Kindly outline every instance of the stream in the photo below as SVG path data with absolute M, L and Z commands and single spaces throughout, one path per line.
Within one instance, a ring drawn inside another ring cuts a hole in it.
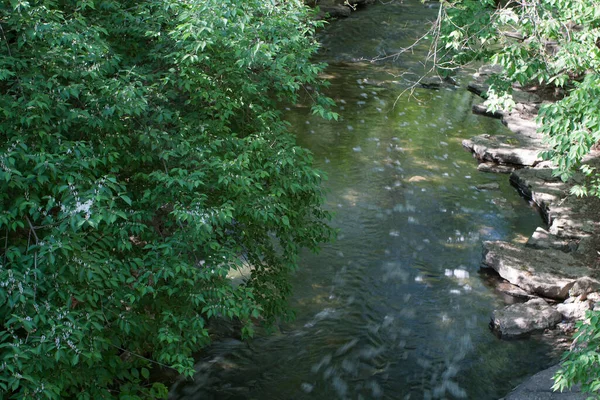
M 172 386 L 169 399 L 491 399 L 499 399 L 527 377 L 556 361 L 551 341 L 540 335 L 525 340 L 501 341 L 488 328 L 492 310 L 506 304 L 480 269 L 482 240 L 523 240 L 543 222 L 539 214 L 509 184 L 507 176 L 477 172 L 477 162 L 462 147 L 461 140 L 481 133 L 511 134 L 499 121 L 471 114 L 471 106 L 480 101 L 464 89 L 469 72 L 458 78 L 461 88 L 421 89 L 399 96 L 425 72 L 421 63 L 428 51 L 427 42 L 398 57 L 371 63 L 371 58 L 392 54 L 413 43 L 427 28 L 427 21 L 435 19 L 438 9 L 425 7 L 419 0 L 406 0 L 374 4 L 344 20 L 331 22 L 321 35 L 323 49 L 317 60 L 330 63 L 325 75 L 331 84 L 326 93 L 337 101 L 340 121 L 325 121 L 311 115 L 309 107 L 290 107 L 286 114 L 299 143 L 313 151 L 316 166 L 327 173 L 327 208 L 336 212 L 332 224 L 339 229 L 339 238 L 317 254 L 302 254 L 299 270 L 293 275 L 294 295 L 290 302 L 297 315 L 293 322 L 280 324 L 276 333 L 262 335 L 243 343 L 233 339 L 218 341 L 201 356 L 195 381 L 181 381 Z

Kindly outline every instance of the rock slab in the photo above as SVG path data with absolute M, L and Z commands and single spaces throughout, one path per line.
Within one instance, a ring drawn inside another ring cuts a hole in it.
M 489 135 L 486 134 L 463 140 L 462 145 L 472 152 L 478 159 L 482 161 L 521 166 L 533 166 L 542 161 L 541 157 L 539 157 L 540 150 L 538 141 L 525 137 L 511 137 L 503 135 Z
M 575 250 L 577 246 L 576 242 L 555 236 L 542 227 L 538 227 L 528 240 L 525 246 L 537 249 L 556 249 L 560 250 L 564 252 L 569 252 Z
M 483 265 L 493 269 L 504 279 L 528 292 L 542 297 L 560 300 L 565 300 L 569 295 L 569 291 L 579 277 L 590 275 L 592 271 L 583 265 L 570 254 L 556 249 L 547 249 L 539 250 L 527 247 L 522 245 L 499 241 L 484 241 Z
M 541 298 L 536 298 L 524 303 L 515 304 L 508 306 L 503 309 L 494 311 L 491 324 L 494 330 L 504 339 L 517 338 L 522 337 L 533 332 L 540 331 L 556 326 L 562 319 L 562 315 Z

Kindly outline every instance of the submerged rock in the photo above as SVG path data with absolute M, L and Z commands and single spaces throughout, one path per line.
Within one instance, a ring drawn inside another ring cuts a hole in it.
M 493 329 L 499 334 L 501 338 L 508 339 L 521 337 L 536 331 L 539 331 L 554 327 L 562 320 L 562 315 L 541 298 L 536 298 L 524 303 L 510 305 L 501 310 L 494 310 L 491 324 Z
M 499 190 L 500 186 L 497 182 L 492 182 L 488 183 L 482 184 L 476 186 L 476 189 L 481 190 Z
M 578 277 L 590 275 L 592 271 L 580 263 L 571 255 L 555 249 L 538 250 L 515 244 L 499 241 L 485 241 L 484 248 L 483 265 L 493 269 L 503 278 L 515 285 L 535 295 L 558 300 L 564 300 L 569 296 L 569 292 Z

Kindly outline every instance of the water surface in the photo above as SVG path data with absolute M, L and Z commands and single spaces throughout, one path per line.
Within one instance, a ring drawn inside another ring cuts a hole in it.
M 510 134 L 498 121 L 472 115 L 470 106 L 478 100 L 463 89 L 443 88 L 439 90 L 416 89 L 412 94 L 399 97 L 424 71 L 420 63 L 427 51 L 427 43 L 395 59 L 371 64 L 370 58 L 390 54 L 407 46 L 426 29 L 426 21 L 435 17 L 437 10 L 424 7 L 418 0 L 374 5 L 346 20 L 334 22 L 323 32 L 321 60 L 331 63 L 326 74 L 331 83 L 328 94 L 337 100 L 341 121 L 329 122 L 313 117 L 305 106 L 292 107 L 287 114 L 300 143 L 314 152 L 316 165 L 327 173 L 328 207 L 336 213 L 333 225 L 340 230 L 339 239 L 317 255 L 303 254 L 299 271 L 293 276 L 294 296 L 290 303 L 297 313 L 296 321 L 280 325 L 276 335 L 259 337 L 245 344 L 231 339 L 214 344 L 199 361 L 196 381 L 174 385 L 171 399 L 498 399 L 528 375 L 552 362 L 550 345 L 540 337 L 522 341 L 499 341 L 488 329 L 491 311 L 505 304 L 479 273 L 482 240 L 522 240 L 543 222 L 538 214 L 509 186 L 507 176 L 480 173 L 472 156 L 461 148 L 461 140 L 480 133 Z M 477 186 L 497 182 L 498 190 L 480 190 Z

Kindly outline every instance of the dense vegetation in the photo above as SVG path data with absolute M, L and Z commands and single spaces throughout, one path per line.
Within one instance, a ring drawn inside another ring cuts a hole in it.
M 322 210 L 321 173 L 312 167 L 311 155 L 296 144 L 276 107 L 283 102 L 295 102 L 302 91 L 314 98 L 313 112 L 335 118 L 327 109 L 332 101 L 318 94 L 320 66 L 308 61 L 318 46 L 312 36 L 317 26 L 300 0 L 277 2 L 261 0 L 160 0 L 138 1 L 12 0 L 0 4 L 0 398 L 147 398 L 165 396 L 165 387 L 148 379 L 151 364 L 167 366 L 189 376 L 194 372 L 192 354 L 208 344 L 210 318 L 231 318 L 242 322 L 244 335 L 251 335 L 253 323 L 289 315 L 285 301 L 290 289 L 287 275 L 295 268 L 299 248 L 315 249 L 333 233 L 326 224 L 329 214 Z M 233 288 L 225 275 L 245 263 L 254 269 L 247 283 Z
M 502 71 L 492 76 L 486 102 L 490 109 L 509 108 L 514 105 L 511 94 L 514 86 L 531 87 L 553 92 L 557 95 L 558 101 L 542 105 L 539 113 L 538 122 L 551 149 L 543 155 L 557 164 L 556 175 L 566 180 L 579 168 L 588 179 L 586 184 L 573 186 L 572 194 L 600 196 L 600 173 L 593 168 L 582 163 L 583 158 L 595 147 L 600 139 L 600 0 L 538 0 L 534 1 L 510 0 L 442 0 L 439 19 L 432 32 L 440 39 L 433 55 L 439 67 L 448 71 L 474 61 L 480 61 L 501 65 Z M 600 315 L 596 312 L 588 314 L 589 320 L 581 325 L 577 349 L 565 356 L 562 369 L 555 378 L 555 389 L 561 390 L 579 382 L 585 391 L 600 391 Z

